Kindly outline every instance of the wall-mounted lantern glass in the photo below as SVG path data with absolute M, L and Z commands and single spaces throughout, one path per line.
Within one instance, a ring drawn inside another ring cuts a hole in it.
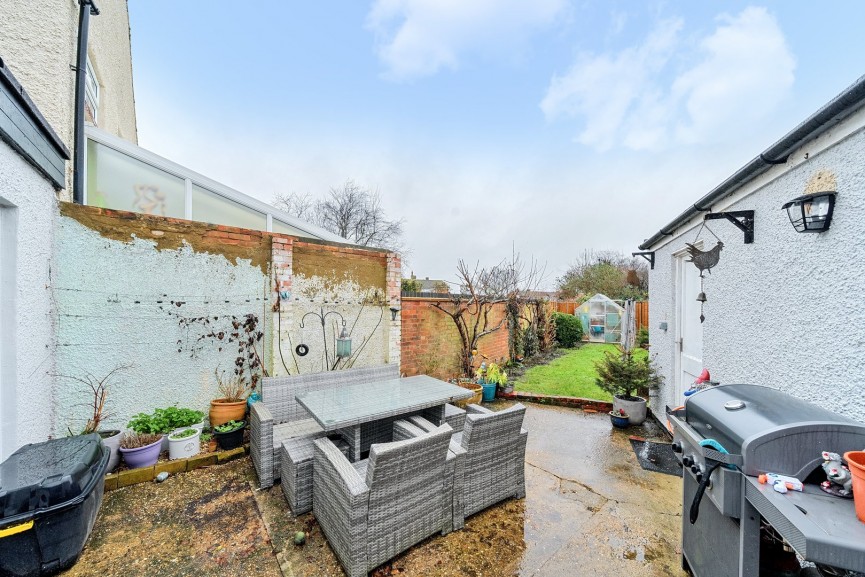
M 347 331 L 345 322 L 343 319 L 341 332 L 336 341 L 336 355 L 340 358 L 347 358 L 351 356 L 351 349 L 352 341 Z
M 833 213 L 836 191 L 826 191 L 800 196 L 784 204 L 781 209 L 786 210 L 791 223 L 797 232 L 804 232 L 819 233 L 829 229 Z
M 399 313 L 400 309 L 395 307 L 391 307 L 390 309 L 392 320 L 393 321 L 395 321 L 398 313 Z

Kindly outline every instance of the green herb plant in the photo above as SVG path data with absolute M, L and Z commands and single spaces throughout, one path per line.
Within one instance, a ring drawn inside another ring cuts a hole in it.
M 231 420 L 221 425 L 216 426 L 212 429 L 216 432 L 221 433 L 225 433 L 234 431 L 240 428 L 244 425 L 244 422 L 242 421 Z
M 197 433 L 196 429 L 189 428 L 184 430 L 173 433 L 169 436 L 170 439 L 177 440 L 188 438 L 193 436 Z

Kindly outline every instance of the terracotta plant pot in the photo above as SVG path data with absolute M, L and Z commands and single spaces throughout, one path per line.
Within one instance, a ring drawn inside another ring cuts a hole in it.
M 247 404 L 245 400 L 237 402 L 228 402 L 223 399 L 216 399 L 211 402 L 209 417 L 211 427 L 217 426 L 233 420 L 240 421 L 244 420 Z
M 853 483 L 852 487 L 856 514 L 858 519 L 865 524 L 865 451 L 851 451 L 845 453 L 843 457 L 847 463 L 852 477 Z

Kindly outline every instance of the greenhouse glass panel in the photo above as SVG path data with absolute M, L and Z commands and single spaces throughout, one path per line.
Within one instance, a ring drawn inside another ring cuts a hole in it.
M 192 188 L 192 219 L 197 221 L 249 229 L 266 230 L 267 217 L 264 213 L 257 211 L 194 184 Z
M 185 218 L 185 184 L 184 180 L 99 143 L 88 139 L 87 146 L 87 204 L 92 206 L 179 218 Z

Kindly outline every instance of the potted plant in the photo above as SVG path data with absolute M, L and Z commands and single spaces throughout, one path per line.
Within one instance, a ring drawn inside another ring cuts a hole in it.
M 119 365 L 100 378 L 87 372 L 83 377 L 67 375 L 55 375 L 85 385 L 89 390 L 90 400 L 88 404 L 89 414 L 83 427 L 78 433 L 74 432 L 71 427 L 67 427 L 68 435 L 84 435 L 94 433 L 100 434 L 103 444 L 110 450 L 110 455 L 106 470 L 106 474 L 112 472 L 120 461 L 119 449 L 122 433 L 119 429 L 102 429 L 103 423 L 112 416 L 105 408 L 110 382 L 115 373 L 128 369 L 132 365 Z
M 628 414 L 630 423 L 637 425 L 642 424 L 646 417 L 646 399 L 636 395 L 637 391 L 644 389 L 652 390 L 658 387 L 663 379 L 657 372 L 655 367 L 648 355 L 636 356 L 633 351 L 619 347 L 618 353 L 607 352 L 601 360 L 595 363 L 597 372 L 596 385 L 613 396 L 613 408 L 614 412 L 621 410 Z
M 236 373 L 228 377 L 216 369 L 215 374 L 218 387 L 219 398 L 212 400 L 209 415 L 210 425 L 214 427 L 232 421 L 238 421 L 243 420 L 246 410 L 247 385 L 243 376 Z
M 171 460 L 192 457 L 200 452 L 200 441 L 201 429 L 189 428 L 176 430 L 168 436 L 169 450 L 169 457 Z
M 618 411 L 612 409 L 609 413 L 611 420 L 613 426 L 619 428 L 624 428 L 628 427 L 630 423 L 629 416 L 623 409 L 618 409 Z
M 166 436 L 172 429 L 170 422 L 164 413 L 155 411 L 151 414 L 143 413 L 139 413 L 133 416 L 127 424 L 127 428 L 140 435 L 155 435 L 162 438 L 162 443 L 160 451 L 168 450 L 168 441 Z
M 508 380 L 508 376 L 501 366 L 495 363 L 491 363 L 487 369 L 486 381 L 496 384 L 498 389 L 500 389 L 504 394 Z
M 224 450 L 233 449 L 242 445 L 245 422 L 243 421 L 232 420 L 225 423 L 213 427 L 213 433 L 220 448 Z
M 204 448 L 208 452 L 213 452 L 217 450 L 217 442 L 211 433 L 201 433 L 200 437 L 200 441 Z
M 205 414 L 201 411 L 185 408 L 180 408 L 174 406 L 166 408 L 154 410 L 154 415 L 166 421 L 170 431 L 177 431 L 182 429 L 193 428 L 202 431 L 204 426 L 204 418 Z
M 157 462 L 161 450 L 162 436 L 153 434 L 141 434 L 133 432 L 127 432 L 122 437 L 119 450 L 128 467 L 132 469 L 151 466 Z

